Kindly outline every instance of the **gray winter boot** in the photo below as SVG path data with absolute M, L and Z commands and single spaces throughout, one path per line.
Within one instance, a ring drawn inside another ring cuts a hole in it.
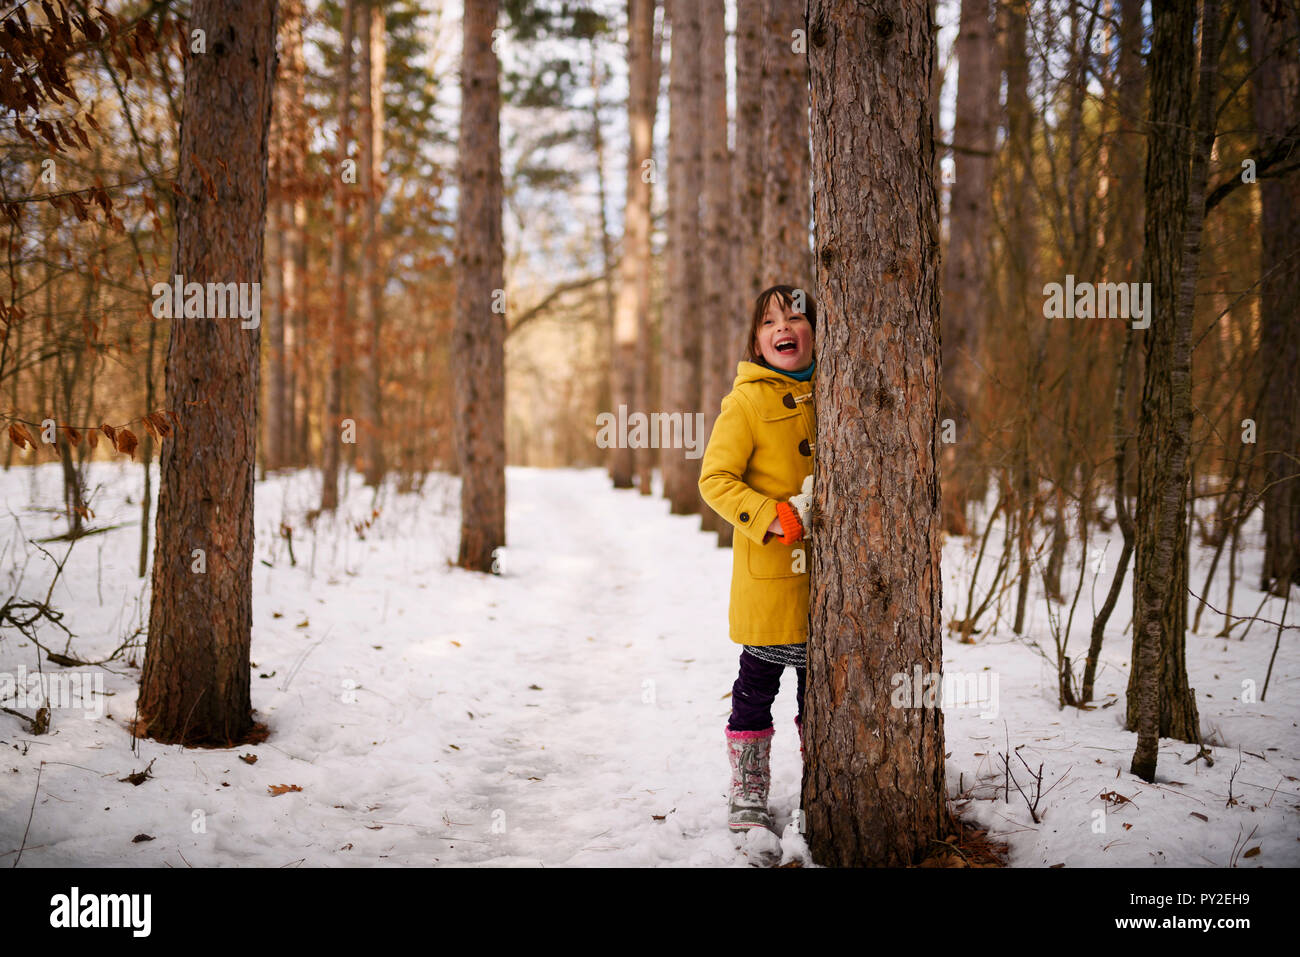
M 728 823 L 731 830 L 743 830 L 755 827 L 774 828 L 774 822 L 768 810 L 767 803 L 770 786 L 770 749 L 774 728 L 758 731 L 733 731 L 727 728 L 726 734 L 731 770 L 731 785 Z

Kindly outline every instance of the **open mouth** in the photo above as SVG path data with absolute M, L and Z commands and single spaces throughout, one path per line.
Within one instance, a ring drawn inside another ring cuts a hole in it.
M 780 353 L 795 353 L 797 350 L 797 343 L 792 339 L 787 339 L 779 341 L 775 345 L 775 350 Z

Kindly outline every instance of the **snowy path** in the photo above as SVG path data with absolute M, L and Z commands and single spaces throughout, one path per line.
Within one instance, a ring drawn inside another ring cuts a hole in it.
M 500 577 L 469 573 L 446 564 L 456 551 L 455 482 L 435 475 L 424 499 L 403 498 L 386 507 L 364 543 L 353 533 L 317 528 L 315 553 L 296 531 L 298 567 L 288 568 L 286 549 L 266 533 L 311 500 L 309 484 L 258 484 L 259 556 L 275 563 L 255 570 L 253 702 L 273 733 L 265 744 L 236 751 L 260 756 L 251 766 L 231 752 L 187 752 L 142 740 L 138 759 L 125 753 L 124 719 L 134 707 L 134 681 L 109 678 L 114 727 L 69 717 L 55 724 L 66 744 L 111 752 L 112 760 L 63 759 L 108 770 L 99 780 L 79 769 L 46 765 L 38 804 L 23 864 L 150 862 L 283 865 L 429 864 L 560 865 L 745 864 L 725 825 L 726 759 L 722 734 L 738 648 L 724 636 L 730 556 L 699 531 L 699 517 L 669 517 L 665 500 L 611 491 L 603 473 L 510 470 L 507 536 Z M 783 825 L 798 801 L 799 772 L 791 673 L 778 704 L 773 807 Z M 0 853 L 17 846 L 35 777 L 3 778 Z M 153 780 L 136 789 L 114 780 L 154 759 Z M 357 519 L 368 515 L 368 501 L 358 488 L 348 503 Z M 272 784 L 296 784 L 304 790 L 270 797 Z M 125 559 L 135 533 L 117 532 Z M 136 832 L 153 834 L 157 841 L 131 846 Z M 102 830 L 110 815 L 125 826 Z M 123 594 L 139 588 L 122 575 Z

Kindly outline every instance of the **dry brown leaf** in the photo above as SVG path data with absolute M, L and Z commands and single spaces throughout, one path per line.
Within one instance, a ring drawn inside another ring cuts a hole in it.
M 281 784 L 268 786 L 271 796 L 278 796 L 285 793 L 292 792 L 300 792 L 304 789 L 297 785 L 289 785 Z
M 116 436 L 116 446 L 118 451 L 124 454 L 127 454 L 134 458 L 134 453 L 137 446 L 137 438 L 131 430 L 127 429 L 121 429 Z

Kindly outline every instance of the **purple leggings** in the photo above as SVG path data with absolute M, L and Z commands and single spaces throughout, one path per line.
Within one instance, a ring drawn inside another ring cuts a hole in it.
M 778 691 L 781 677 L 786 666 L 763 661 L 742 651 L 740 658 L 739 675 L 733 686 L 732 693 L 733 706 L 728 728 L 734 731 L 761 731 L 773 727 L 771 707 Z M 797 709 L 801 717 L 805 687 L 806 667 L 795 667 L 797 679 Z

